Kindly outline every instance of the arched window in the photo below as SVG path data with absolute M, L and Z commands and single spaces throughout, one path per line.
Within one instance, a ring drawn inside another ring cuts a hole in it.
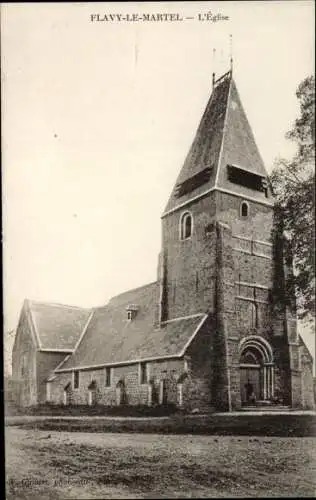
M 241 204 L 240 209 L 240 213 L 241 217 L 245 217 L 244 218 L 248 217 L 249 213 L 249 206 L 247 202 L 245 201 L 244 200 Z
M 189 212 L 185 212 L 181 217 L 180 222 L 180 239 L 183 240 L 191 237 L 192 233 L 192 229 L 193 223 L 192 216 Z

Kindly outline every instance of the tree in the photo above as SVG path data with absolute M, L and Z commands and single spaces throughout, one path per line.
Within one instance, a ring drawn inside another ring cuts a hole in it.
M 293 255 L 294 275 L 292 279 L 296 292 L 299 318 L 305 318 L 311 315 L 315 317 L 315 237 L 314 220 L 315 192 L 314 188 L 315 178 L 314 164 L 315 160 L 315 114 L 314 110 L 315 92 L 315 76 L 309 76 L 302 81 L 296 92 L 300 107 L 300 115 L 295 121 L 293 127 L 285 136 L 296 143 L 297 151 L 291 161 L 280 157 L 277 161 L 270 178 L 276 199 L 276 224 L 286 237 L 288 243 L 285 249 L 285 259 L 291 259 L 289 254 Z
M 3 344 L 4 349 L 3 350 L 3 359 L 4 375 L 7 376 L 11 376 L 12 353 L 12 350 L 15 337 L 15 330 L 11 330 L 4 333 Z

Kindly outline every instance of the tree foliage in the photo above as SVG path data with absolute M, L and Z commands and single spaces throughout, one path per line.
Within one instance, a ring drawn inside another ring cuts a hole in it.
M 315 239 L 314 218 L 315 196 L 315 172 L 314 168 L 315 156 L 315 112 L 314 108 L 315 96 L 315 79 L 313 75 L 304 79 L 299 86 L 296 93 L 300 107 L 300 113 L 293 126 L 286 136 L 290 140 L 294 141 L 297 147 L 297 151 L 291 160 L 281 158 L 277 161 L 270 178 L 276 199 L 276 223 L 286 236 L 288 243 L 285 249 L 285 258 L 290 259 L 289 254 L 293 255 L 294 273 L 293 279 L 296 292 L 299 317 L 303 318 L 311 314 L 315 317 Z

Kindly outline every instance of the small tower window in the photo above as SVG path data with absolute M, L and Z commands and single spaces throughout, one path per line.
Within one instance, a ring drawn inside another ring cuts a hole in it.
M 192 234 L 192 230 L 193 222 L 192 216 L 189 212 L 185 212 L 181 217 L 180 222 L 180 239 L 182 240 L 190 238 Z
M 240 212 L 241 217 L 245 218 L 248 217 L 249 213 L 249 206 L 247 202 L 244 201 L 241 203 Z

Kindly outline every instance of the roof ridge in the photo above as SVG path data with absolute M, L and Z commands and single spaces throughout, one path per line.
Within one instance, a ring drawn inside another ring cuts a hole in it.
M 210 93 L 208 91 L 208 99 L 202 115 L 183 163 L 164 210 L 164 213 L 168 212 L 181 202 L 185 202 L 204 192 L 214 187 L 218 166 L 220 151 L 223 139 L 222 137 L 225 117 L 227 113 L 228 94 L 231 86 L 232 76 L 230 70 L 219 77 L 214 84 Z M 180 194 L 178 187 L 186 185 L 184 191 L 180 189 Z M 211 170 L 206 174 L 202 174 L 208 169 Z
M 55 302 L 41 301 L 30 299 L 27 298 L 26 300 L 30 306 L 33 304 L 44 305 L 54 307 L 66 308 L 73 309 L 77 309 L 83 311 L 88 311 L 86 312 L 92 311 L 93 308 L 89 308 L 78 306 L 66 304 L 58 303 Z
M 227 96 L 225 104 L 224 119 L 223 125 L 221 133 L 221 143 L 218 157 L 217 161 L 215 177 L 214 186 L 216 188 L 218 187 L 218 183 L 223 154 L 224 143 L 225 135 L 227 132 L 228 110 L 229 103 L 231 95 L 232 82 L 233 82 L 232 74 L 233 73 L 229 72 L 229 85 Z M 223 79 L 222 80 L 221 84 L 228 79 L 228 78 L 224 78 L 225 76 L 224 74 L 219 80 Z
M 218 79 L 214 80 L 214 84 L 213 88 L 215 88 L 215 86 L 221 83 L 224 79 L 228 78 L 232 79 L 232 71 L 231 69 L 221 75 Z
M 30 301 L 29 299 L 25 299 L 24 302 L 24 306 L 23 306 L 27 319 L 31 333 L 31 334 L 35 339 L 35 343 L 37 343 L 39 348 L 43 347 L 42 346 L 40 337 L 32 312 Z
M 127 290 L 124 292 L 118 294 L 110 298 L 108 304 L 114 299 L 121 297 L 126 294 L 148 287 L 152 285 L 157 284 L 157 280 L 156 280 L 147 284 L 139 286 L 138 287 Z
M 235 79 L 231 78 L 229 81 L 229 90 L 225 107 L 225 119 L 221 139 L 221 148 L 216 175 L 215 187 L 228 190 L 230 192 L 234 191 L 242 195 L 246 195 L 251 192 L 256 200 L 262 200 L 269 201 L 271 197 L 270 190 L 265 193 L 264 187 L 261 183 L 261 179 L 266 179 L 268 176 L 267 170 L 257 144 L 255 136 L 236 84 Z M 230 175 L 227 169 L 230 165 L 242 171 L 245 177 L 237 177 L 237 175 Z M 256 176 L 255 184 L 249 181 L 249 175 Z
M 238 91 L 237 85 L 234 79 L 232 77 L 232 83 L 234 84 L 236 91 L 236 93 L 239 99 L 242 108 L 244 113 L 248 128 L 249 128 L 251 136 L 258 154 L 259 158 L 261 161 L 265 176 L 268 176 L 268 173 L 265 162 L 261 154 L 261 152 L 258 146 L 256 138 L 253 131 L 253 127 L 250 122 L 249 119 L 248 115 L 243 105 L 243 103 L 239 94 L 239 89 Z M 252 170 L 251 168 L 251 172 L 255 172 Z

